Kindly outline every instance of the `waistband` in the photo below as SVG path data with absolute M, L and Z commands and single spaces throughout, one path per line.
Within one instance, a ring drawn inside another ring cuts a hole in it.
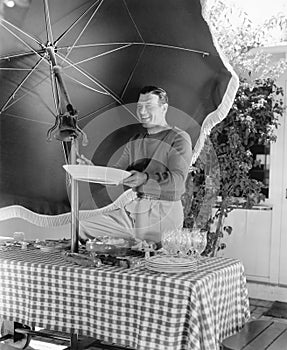
M 137 192 L 137 198 L 144 199 L 159 200 L 160 200 L 160 197 L 159 197 L 155 195 L 153 195 L 142 193 Z
M 141 199 L 158 200 L 166 202 L 173 202 L 182 201 L 179 199 L 170 198 L 164 199 L 166 198 L 160 198 L 160 196 L 153 195 L 149 194 L 141 193 L 137 192 L 137 198 Z

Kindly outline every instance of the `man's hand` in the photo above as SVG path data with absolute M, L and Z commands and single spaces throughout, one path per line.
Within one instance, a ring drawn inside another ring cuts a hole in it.
M 122 181 L 122 185 L 123 184 L 132 188 L 135 187 L 137 187 L 144 184 L 147 180 L 148 178 L 147 174 L 143 172 L 139 172 L 134 170 L 131 170 L 132 175 Z
M 92 161 L 88 159 L 82 154 L 83 155 L 78 155 L 77 159 L 77 163 L 81 165 L 94 165 Z

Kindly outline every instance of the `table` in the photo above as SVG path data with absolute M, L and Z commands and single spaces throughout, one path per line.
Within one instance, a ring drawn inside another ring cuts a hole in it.
M 6 318 L 24 324 L 62 332 L 74 332 L 84 336 L 92 337 L 142 350 L 183 350 L 187 349 L 206 350 L 214 350 L 219 348 L 219 342 L 242 328 L 249 317 L 249 304 L 243 265 L 238 260 L 218 257 L 201 259 L 196 271 L 172 274 L 155 272 L 147 270 L 144 265 L 131 269 L 109 266 L 104 266 L 97 268 L 87 268 L 67 262 L 60 253 L 45 253 L 37 249 L 25 250 L 15 249 L 8 251 L 0 251 L 0 314 Z

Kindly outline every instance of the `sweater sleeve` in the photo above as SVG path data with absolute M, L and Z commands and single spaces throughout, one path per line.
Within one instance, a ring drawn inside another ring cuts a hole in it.
M 116 163 L 111 166 L 118 169 L 126 170 L 128 167 L 130 163 L 130 140 L 125 146 L 123 151 L 120 157 Z
M 174 138 L 169 146 L 168 151 L 166 148 L 167 142 L 162 145 L 157 153 L 155 158 L 145 170 L 148 174 L 148 179 L 147 183 L 139 187 L 137 191 L 150 194 L 157 195 L 161 197 L 172 198 L 178 198 L 185 192 L 185 183 L 191 163 L 192 151 L 192 146 L 190 137 L 184 130 L 176 133 Z

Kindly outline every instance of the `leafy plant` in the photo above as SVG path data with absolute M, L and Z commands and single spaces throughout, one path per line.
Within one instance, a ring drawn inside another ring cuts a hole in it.
M 249 208 L 265 199 L 261 191 L 263 183 L 250 177 L 250 170 L 255 165 L 251 150 L 254 144 L 268 144 L 276 139 L 274 132 L 279 127 L 279 118 L 283 113 L 283 104 L 280 98 L 283 93 L 282 88 L 276 86 L 275 82 L 271 79 L 255 80 L 252 85 L 242 80 L 232 107 L 227 118 L 225 119 L 213 129 L 202 153 L 196 163 L 187 181 L 187 191 L 183 199 L 185 210 L 185 227 L 192 227 L 196 224 L 208 232 L 208 243 L 204 254 L 214 256 L 219 249 L 226 247 L 220 242 L 225 233 L 231 234 L 232 227 L 224 225 L 224 219 L 234 208 Z M 220 195 L 220 201 L 216 200 Z
M 286 40 L 287 19 L 286 14 L 281 13 L 268 19 L 262 24 L 253 23 L 249 17 L 238 5 L 235 0 L 233 4 L 220 0 L 206 0 L 205 13 L 205 17 L 211 28 L 213 35 L 216 39 L 219 46 L 240 78 L 252 84 L 257 79 L 266 79 L 270 78 L 275 81 L 286 68 L 286 60 L 283 58 L 276 62 L 272 61 L 272 56 L 259 48 Z
M 240 85 L 233 105 L 227 117 L 213 129 L 201 154 L 187 180 L 187 191 L 183 198 L 185 220 L 184 226 L 190 228 L 197 224 L 208 232 L 205 255 L 215 255 L 217 251 L 224 248 L 221 240 L 224 234 L 231 234 L 232 227 L 224 225 L 224 220 L 235 207 L 249 208 L 265 199 L 262 193 L 263 183 L 250 178 L 250 170 L 256 165 L 252 153 L 252 146 L 257 144 L 268 145 L 276 140 L 275 131 L 278 127 L 284 109 L 282 101 L 283 90 L 276 85 L 276 80 L 286 69 L 287 65 L 284 59 L 274 62 L 270 54 L 265 53 L 261 48 L 280 36 L 283 41 L 287 26 L 287 18 L 283 15 L 274 16 L 262 25 L 256 25 L 249 19 L 247 14 L 235 4 L 228 4 L 220 0 L 207 0 L 204 4 L 204 15 L 221 49 L 240 78 Z

